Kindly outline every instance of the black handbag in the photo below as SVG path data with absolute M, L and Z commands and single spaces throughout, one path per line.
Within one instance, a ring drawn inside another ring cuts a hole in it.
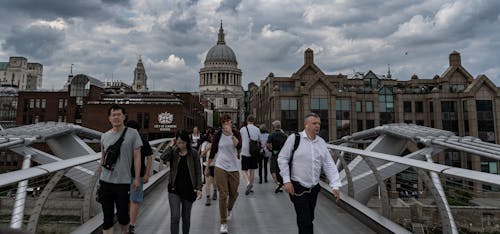
M 127 130 L 126 126 L 120 137 L 115 143 L 107 148 L 104 155 L 104 160 L 102 166 L 107 169 L 110 170 L 114 170 L 115 164 L 120 154 L 120 152 L 121 146 L 124 140 L 124 136 Z
M 260 153 L 261 153 L 261 149 L 260 142 L 256 140 L 252 140 L 249 133 L 248 126 L 246 128 L 249 139 L 249 152 L 251 156 L 259 157 Z

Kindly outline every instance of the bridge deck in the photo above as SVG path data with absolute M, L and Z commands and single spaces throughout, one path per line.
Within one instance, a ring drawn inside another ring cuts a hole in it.
M 246 234 L 265 233 L 285 234 L 298 233 L 295 220 L 295 214 L 293 206 L 288 197 L 285 193 L 274 194 L 273 189 L 273 183 L 256 184 L 254 187 L 255 192 L 246 197 L 244 194 L 244 184 L 241 176 L 239 191 L 240 194 L 236 202 L 231 219 L 228 223 L 230 233 Z M 141 208 L 136 227 L 137 233 L 169 233 L 170 229 L 170 213 L 168 201 L 167 182 L 163 181 L 146 197 Z M 314 230 L 316 234 L 347 233 L 376 233 L 355 218 L 344 211 L 323 195 L 320 193 L 317 205 Z M 201 233 L 218 233 L 219 227 L 218 201 L 212 201 L 212 205 L 207 207 L 204 200 L 198 200 L 193 205 L 191 217 L 191 226 L 190 233 L 196 234 Z M 115 233 L 119 233 L 119 227 L 115 227 Z

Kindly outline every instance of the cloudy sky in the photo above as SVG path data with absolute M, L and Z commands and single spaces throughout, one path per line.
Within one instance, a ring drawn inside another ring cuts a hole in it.
M 243 86 L 245 90 L 249 82 L 258 82 L 272 72 L 277 76 L 289 76 L 303 65 L 303 53 L 306 48 L 313 48 L 315 55 L 315 63 L 327 74 L 348 73 L 371 70 L 380 74 L 385 74 L 389 63 L 394 78 L 407 81 L 413 73 L 422 78 L 430 78 L 437 74 L 441 75 L 448 66 L 448 56 L 454 49 L 462 54 L 462 65 L 475 77 L 484 73 L 500 87 L 500 0 L 393 0 L 286 0 L 103 0 L 5 0 L 0 9 L 0 61 L 8 61 L 8 56 L 25 56 L 32 62 L 38 62 L 44 65 L 43 89 L 60 89 L 74 63 L 74 74 L 84 73 L 105 81 L 112 79 L 132 83 L 133 71 L 140 55 L 143 59 L 149 79 L 148 86 L 154 90 L 194 91 L 198 89 L 198 72 L 202 65 L 208 50 L 216 43 L 219 24 L 223 19 L 227 43 L 234 51 L 243 74 Z

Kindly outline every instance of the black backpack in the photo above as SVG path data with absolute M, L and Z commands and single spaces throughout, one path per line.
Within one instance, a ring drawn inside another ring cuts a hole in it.
M 278 155 L 287 139 L 288 136 L 284 133 L 280 131 L 278 132 L 273 133 L 271 141 L 272 151 L 274 155 Z
M 300 143 L 300 134 L 298 133 L 294 133 L 295 136 L 294 147 L 291 153 L 291 156 L 289 162 L 289 175 L 291 176 L 292 169 L 292 165 L 294 154 L 298 147 Z

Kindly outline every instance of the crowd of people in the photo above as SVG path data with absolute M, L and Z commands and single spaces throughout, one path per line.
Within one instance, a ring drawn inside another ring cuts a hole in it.
M 313 233 L 314 212 L 319 189 L 319 178 L 322 168 L 330 182 L 330 186 L 335 197 L 339 198 L 340 177 L 323 139 L 318 135 L 321 121 L 318 115 L 311 113 L 304 118 L 304 131 L 288 136 L 281 128 L 281 123 L 277 120 L 272 123 L 272 131 L 268 132 L 265 125 L 255 126 L 255 119 L 251 114 L 247 117 L 246 124 L 239 129 L 235 128 L 229 115 L 220 116 L 220 125 L 217 129 L 209 128 L 203 133 L 195 126 L 192 131 L 180 130 L 176 133 L 175 138 L 164 147 L 159 147 L 159 154 L 162 161 L 170 164 L 170 175 L 168 181 L 168 198 L 170 209 L 170 233 L 178 234 L 182 222 L 182 233 L 189 234 L 191 210 L 193 203 L 203 197 L 203 188 L 205 196 L 205 205 L 209 206 L 218 199 L 220 223 L 220 233 L 228 233 L 228 225 L 239 194 L 238 189 L 240 182 L 240 171 L 243 176 L 245 196 L 252 194 L 256 179 L 255 170 L 258 170 L 258 184 L 268 183 L 268 170 L 276 187 L 270 192 L 279 193 L 286 190 L 296 211 L 299 234 Z M 113 233 L 113 221 L 115 208 L 122 233 L 135 233 L 135 223 L 140 204 L 143 200 L 142 186 L 149 181 L 153 151 L 147 140 L 142 139 L 138 133 L 138 124 L 134 121 L 125 122 L 126 114 L 124 107 L 113 105 L 108 112 L 108 120 L 113 128 L 101 136 L 102 157 L 98 171 L 100 176 L 98 193 L 104 215 L 103 233 Z M 113 161 L 113 149 L 117 147 L 119 156 Z

